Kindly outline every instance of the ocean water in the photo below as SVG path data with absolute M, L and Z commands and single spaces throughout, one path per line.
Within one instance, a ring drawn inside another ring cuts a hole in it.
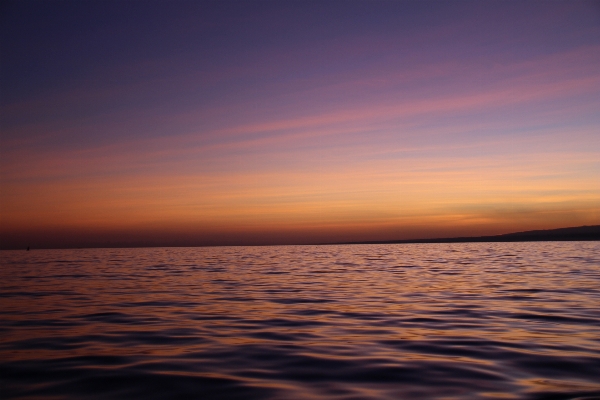
M 534 243 L 490 243 L 118 249 L 0 251 L 0 398 L 47 399 L 578 399 L 600 399 L 600 242 L 542 242 Z

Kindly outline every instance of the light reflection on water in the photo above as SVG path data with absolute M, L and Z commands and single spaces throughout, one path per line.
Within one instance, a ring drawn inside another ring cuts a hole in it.
M 600 398 L 600 242 L 542 243 L 514 243 L 304 246 L 1 251 L 0 316 L 0 375 L 3 398 L 126 398 L 279 399 L 514 398 L 553 399 Z

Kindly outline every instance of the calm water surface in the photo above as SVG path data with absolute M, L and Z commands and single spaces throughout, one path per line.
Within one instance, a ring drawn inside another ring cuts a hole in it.
M 36 399 L 188 399 L 486 399 L 491 398 L 548 399 L 600 399 L 600 242 L 425 244 L 184 248 L 0 251 L 0 397 Z

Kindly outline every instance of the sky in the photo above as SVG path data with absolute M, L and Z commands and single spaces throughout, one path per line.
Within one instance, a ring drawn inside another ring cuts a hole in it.
M 600 1 L 152 1 L 23 1 L 4 1 L 0 7 L 0 244 L 1 248 L 166 245 L 171 246 L 321 243 L 501 234 L 516 231 L 600 224 Z

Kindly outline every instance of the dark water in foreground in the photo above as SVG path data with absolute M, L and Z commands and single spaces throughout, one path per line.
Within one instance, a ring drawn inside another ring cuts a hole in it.
M 477 399 L 498 398 L 547 399 L 600 398 L 600 242 L 495 243 L 126 249 L 0 251 L 0 398 L 178 399 L 183 398 L 212 399 Z

